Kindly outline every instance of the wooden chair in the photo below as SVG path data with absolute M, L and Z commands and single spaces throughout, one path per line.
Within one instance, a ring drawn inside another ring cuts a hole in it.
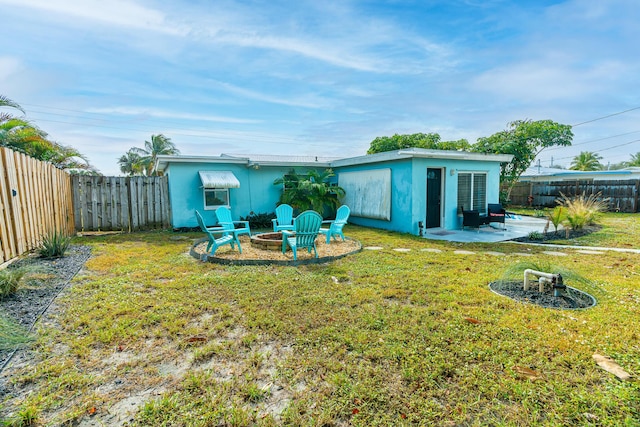
M 282 230 L 283 237 L 282 242 L 282 252 L 285 253 L 288 245 L 292 250 L 294 260 L 297 260 L 297 248 L 306 248 L 310 254 L 313 248 L 316 258 L 318 258 L 318 254 L 315 242 L 319 232 L 322 221 L 322 216 L 314 211 L 308 210 L 296 217 L 294 223 L 294 231 L 288 230 Z

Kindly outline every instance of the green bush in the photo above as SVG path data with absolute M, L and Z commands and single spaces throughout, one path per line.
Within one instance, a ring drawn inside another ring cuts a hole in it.
M 542 240 L 544 239 L 544 235 L 540 232 L 536 231 L 533 231 L 528 234 L 528 238 L 531 240 Z
M 27 272 L 25 269 L 17 268 L 12 269 L 8 268 L 0 271 L 0 299 L 10 295 L 16 292 L 19 287 L 21 282 L 23 278 Z
M 43 236 L 42 244 L 39 249 L 39 253 L 41 257 L 48 258 L 53 258 L 60 257 L 64 256 L 71 243 L 71 237 L 65 235 L 61 232 L 55 231 L 47 235 Z
M 240 220 L 245 221 L 249 221 L 249 225 L 251 229 L 271 229 L 273 226 L 272 219 L 275 219 L 276 217 L 275 213 L 262 213 L 256 214 L 252 212 L 246 217 L 241 217 Z

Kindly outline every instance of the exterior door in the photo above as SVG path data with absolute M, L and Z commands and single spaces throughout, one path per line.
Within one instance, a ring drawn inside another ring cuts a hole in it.
M 441 226 L 441 195 L 442 173 L 442 169 L 431 168 L 427 168 L 427 186 L 426 209 L 426 228 L 433 228 Z

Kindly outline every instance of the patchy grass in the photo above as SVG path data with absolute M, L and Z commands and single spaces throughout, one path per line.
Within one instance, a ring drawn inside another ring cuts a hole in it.
M 638 278 L 640 255 L 609 252 L 593 256 L 566 249 L 566 257 L 552 257 L 536 246 L 526 250 L 517 245 L 449 243 L 351 226 L 345 233 L 368 246 L 383 246 L 383 251 L 364 251 L 330 264 L 296 267 L 249 266 L 243 267 L 200 263 L 188 256 L 189 241 L 174 240 L 169 232 L 94 237 L 85 241 L 92 246 L 92 258 L 60 301 L 55 318 L 42 324 L 36 349 L 39 356 L 34 365 L 13 374 L 13 384 L 26 393 L 6 402 L 3 413 L 47 425 L 72 424 L 89 417 L 106 424 L 129 421 L 129 425 L 343 425 L 366 426 L 411 425 L 634 425 L 640 424 L 640 387 L 637 381 L 622 382 L 594 365 L 593 353 L 609 355 L 634 375 L 640 372 L 638 320 L 640 305 Z M 509 265 L 525 261 L 561 265 L 590 280 L 575 286 L 599 299 L 596 307 L 582 311 L 557 311 L 519 303 L 490 292 L 488 283 L 501 277 Z M 631 215 L 622 227 L 628 232 L 638 221 Z M 474 255 L 453 254 L 456 249 L 475 251 Z M 606 214 L 602 221 L 619 228 Z M 440 254 L 420 250 L 429 248 L 441 249 Z M 392 248 L 409 248 L 409 252 L 395 252 Z M 484 251 L 504 252 L 502 257 Z

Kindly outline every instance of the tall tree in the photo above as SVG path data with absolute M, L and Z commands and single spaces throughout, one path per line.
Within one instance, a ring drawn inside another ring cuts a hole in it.
M 418 133 L 403 135 L 395 134 L 390 137 L 385 136 L 381 137 L 376 137 L 370 144 L 367 154 L 371 154 L 415 147 L 416 148 L 448 150 L 467 150 L 471 147 L 467 140 L 463 139 L 455 141 L 441 141 L 440 135 L 436 133 Z
M 603 158 L 594 152 L 584 151 L 578 155 L 574 157 L 571 163 L 570 170 L 587 171 L 591 171 L 602 170 L 603 166 L 599 161 Z
M 140 155 L 140 161 L 143 166 L 147 176 L 157 175 L 157 171 L 155 169 L 155 163 L 158 155 L 175 155 L 180 153 L 171 140 L 162 134 L 152 135 L 150 141 L 145 141 L 145 148 L 138 148 L 134 147 L 129 150 Z
M 553 146 L 571 146 L 573 135 L 570 125 L 565 125 L 549 120 L 532 121 L 528 120 L 518 120 L 508 124 L 507 129 L 490 136 L 479 138 L 476 144 L 472 145 L 472 151 L 491 154 L 513 154 L 513 161 L 501 164 L 501 183 L 506 186 L 506 193 L 502 195 L 505 200 L 509 199 L 513 187 L 521 175 L 532 163 L 538 154 L 546 148 Z
M 627 162 L 625 162 L 625 165 L 629 167 L 640 167 L 640 152 L 639 152 L 635 154 L 632 154 L 630 160 Z
M 146 170 L 144 165 L 142 161 L 142 157 L 137 152 L 131 149 L 117 160 L 120 167 L 121 172 L 130 176 L 139 175 L 143 175 Z

